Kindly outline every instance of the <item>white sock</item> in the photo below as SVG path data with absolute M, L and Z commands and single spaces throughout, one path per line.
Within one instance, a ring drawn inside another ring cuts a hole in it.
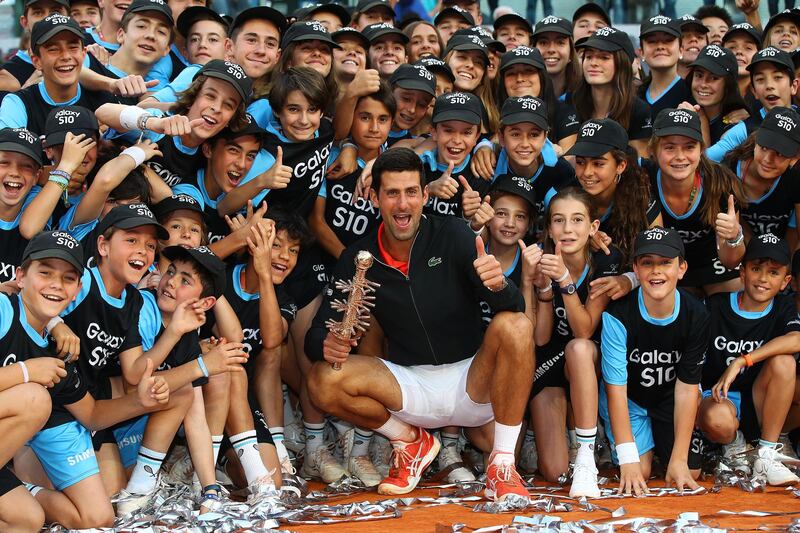
M 324 444 L 324 422 L 320 423 L 312 423 L 303 421 L 304 431 L 306 438 L 305 448 L 307 454 L 311 454 Z
M 511 454 L 513 456 L 521 427 L 521 423 L 515 426 L 510 426 L 495 422 L 494 425 L 494 442 L 492 454 Z
M 296 420 L 294 409 L 291 403 L 288 386 L 285 384 L 282 385 L 283 401 L 284 425 L 288 425 Z
M 413 442 L 414 438 L 414 427 L 400 420 L 393 415 L 390 415 L 389 419 L 380 427 L 375 430 L 376 432 L 381 434 L 391 441 Z
M 222 441 L 224 437 L 223 435 L 212 435 L 212 449 L 213 453 L 214 465 L 216 465 L 218 460 L 221 447 Z
M 442 449 L 450 446 L 457 446 L 458 444 L 459 437 L 458 433 L 450 433 L 443 431 L 441 433 L 441 439 Z
M 272 426 L 268 429 L 271 435 L 274 442 L 281 441 L 285 441 L 285 432 L 284 427 L 280 426 Z
M 230 436 L 230 440 L 244 470 L 248 484 L 251 484 L 260 478 L 268 475 L 268 471 L 264 465 L 260 455 L 255 430 L 251 430 Z
M 282 440 L 273 440 L 273 441 L 279 461 L 282 462 L 287 459 L 290 459 L 288 452 Z
M 369 444 L 374 431 L 355 428 L 353 446 L 350 455 L 351 457 L 366 456 L 369 454 Z
M 128 492 L 136 494 L 146 494 L 150 492 L 155 488 L 159 471 L 166 454 L 154 451 L 141 446 L 138 453 L 137 460 L 127 487 Z
M 33 497 L 35 497 L 38 492 L 44 489 L 42 488 L 44 487 L 30 483 L 25 483 L 24 485 Z
M 578 447 L 576 461 L 589 462 L 594 463 L 594 454 L 595 442 L 597 435 L 597 428 L 596 426 L 592 428 L 580 428 L 576 427 L 575 430 Z

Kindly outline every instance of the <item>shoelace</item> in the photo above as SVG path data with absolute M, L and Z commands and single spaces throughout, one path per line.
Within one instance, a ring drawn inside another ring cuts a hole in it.
M 338 464 L 338 463 L 333 455 L 332 447 L 333 449 L 333 442 L 317 449 L 315 453 L 317 461 L 317 465 L 321 467 L 321 466 L 325 465 Z
M 368 456 L 356 456 L 350 458 L 360 470 L 364 471 L 368 471 L 370 473 L 376 472 L 375 468 L 372 462 Z
M 392 456 L 391 458 L 392 462 L 390 473 L 390 477 L 398 477 L 401 467 L 401 463 L 407 464 L 414 460 L 413 458 L 407 450 L 405 444 L 398 447 L 393 447 Z
M 518 480 L 521 484 L 521 479 L 514 467 L 513 463 L 501 463 L 498 467 L 498 478 L 503 482 L 507 483 L 513 480 L 511 479 Z

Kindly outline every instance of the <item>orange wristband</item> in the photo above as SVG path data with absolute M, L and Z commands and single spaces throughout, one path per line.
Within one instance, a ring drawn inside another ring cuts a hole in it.
M 743 354 L 742 356 L 744 359 L 747 367 L 752 367 L 754 364 L 750 355 L 748 354 Z

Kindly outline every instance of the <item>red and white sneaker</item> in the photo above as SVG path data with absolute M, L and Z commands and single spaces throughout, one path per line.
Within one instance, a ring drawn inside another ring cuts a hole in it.
M 406 494 L 414 490 L 421 478 L 423 473 L 435 459 L 441 447 L 440 443 L 433 435 L 421 428 L 418 428 L 419 436 L 417 440 L 411 443 L 406 443 L 398 441 L 392 442 L 393 449 L 392 454 L 392 463 L 388 477 L 383 480 L 378 487 L 378 494 L 397 495 Z
M 497 502 L 503 501 L 508 497 L 512 495 L 528 498 L 529 494 L 521 478 L 517 472 L 514 462 L 514 456 L 511 454 L 499 454 L 490 456 L 489 466 L 486 471 L 486 485 L 485 494 L 487 498 L 492 499 Z

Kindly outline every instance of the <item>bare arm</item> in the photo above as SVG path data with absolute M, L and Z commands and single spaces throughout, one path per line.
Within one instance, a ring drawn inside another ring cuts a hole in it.
M 326 198 L 319 196 L 316 199 L 312 212 L 309 218 L 309 226 L 317 241 L 321 245 L 323 249 L 334 257 L 338 259 L 345 247 L 330 227 L 325 219 L 325 212 Z
M 275 233 L 274 222 L 268 219 L 252 228 L 251 235 L 248 239 L 248 246 L 252 260 L 251 264 L 258 276 L 259 284 L 259 326 L 261 331 L 262 343 L 265 349 L 271 349 L 280 345 L 288 330 L 288 324 L 281 314 L 271 275 L 271 255 Z
M 239 343 L 243 341 L 244 334 L 241 324 L 234 310 L 228 301 L 224 296 L 220 296 L 217 300 L 212 310 L 215 316 L 217 330 L 220 336 L 231 342 Z

